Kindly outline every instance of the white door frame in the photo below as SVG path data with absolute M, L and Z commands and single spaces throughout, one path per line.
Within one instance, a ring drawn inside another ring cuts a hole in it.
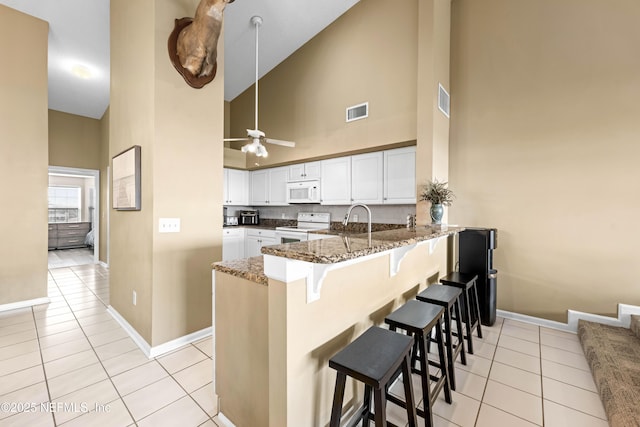
M 99 251 L 100 239 L 99 241 L 100 229 L 100 171 L 92 169 L 73 168 L 57 166 L 49 166 L 48 171 L 49 173 L 82 176 L 89 176 L 95 178 L 95 191 L 94 193 L 95 201 L 94 222 L 93 227 L 95 231 L 94 234 L 94 263 L 98 264 L 100 262 L 99 257 Z

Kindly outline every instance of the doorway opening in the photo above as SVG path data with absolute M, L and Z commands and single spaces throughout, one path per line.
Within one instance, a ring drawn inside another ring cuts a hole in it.
M 68 267 L 73 266 L 99 263 L 99 214 L 100 210 L 99 201 L 100 182 L 98 170 L 49 166 L 48 206 L 48 268 Z

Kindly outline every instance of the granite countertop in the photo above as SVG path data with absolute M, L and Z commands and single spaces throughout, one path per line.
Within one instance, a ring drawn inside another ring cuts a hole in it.
M 264 267 L 263 256 L 258 256 L 249 258 L 217 262 L 211 266 L 214 270 L 226 273 L 238 277 L 260 284 L 267 285 L 268 283 L 268 279 L 264 272 Z
M 336 263 L 385 251 L 457 233 L 464 230 L 464 227 L 441 225 L 429 225 L 409 229 L 403 228 L 381 231 L 371 232 L 371 245 L 369 245 L 367 233 L 347 234 L 342 234 L 337 237 L 293 243 L 263 247 L 262 253 L 291 259 L 323 264 Z

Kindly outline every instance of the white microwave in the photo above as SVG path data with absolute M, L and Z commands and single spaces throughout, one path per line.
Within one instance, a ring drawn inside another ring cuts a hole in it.
M 320 203 L 320 184 L 319 180 L 312 180 L 310 181 L 303 181 L 289 182 L 286 184 L 287 194 L 287 203 Z

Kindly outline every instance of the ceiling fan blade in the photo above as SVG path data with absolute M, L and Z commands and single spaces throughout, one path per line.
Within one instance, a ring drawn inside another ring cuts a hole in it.
M 245 138 L 224 138 L 223 141 L 228 142 L 242 141 L 246 141 L 250 138 L 247 137 L 243 137 Z
M 266 138 L 263 140 L 267 143 L 289 147 L 295 147 L 296 143 L 291 141 L 279 140 L 270 138 Z

